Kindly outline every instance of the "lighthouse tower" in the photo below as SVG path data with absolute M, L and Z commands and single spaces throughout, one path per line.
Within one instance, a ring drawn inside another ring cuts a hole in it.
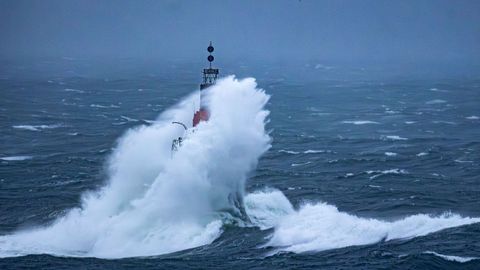
M 202 121 L 207 121 L 209 118 L 209 112 L 206 106 L 204 97 L 205 93 L 205 89 L 215 84 L 219 73 L 219 69 L 212 68 L 212 62 L 214 61 L 214 57 L 212 54 L 214 50 L 213 46 L 211 41 L 207 49 L 210 55 L 206 58 L 209 62 L 209 68 L 203 69 L 203 81 L 200 85 L 200 107 L 198 111 L 194 114 L 193 121 L 193 125 L 194 127 Z

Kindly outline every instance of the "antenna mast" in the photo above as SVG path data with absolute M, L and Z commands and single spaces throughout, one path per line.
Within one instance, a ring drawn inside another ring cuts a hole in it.
M 219 73 L 219 69 L 212 68 L 212 62 L 214 61 L 214 57 L 212 54 L 214 50 L 214 46 L 213 48 L 212 43 L 210 40 L 210 44 L 207 49 L 209 53 L 209 57 L 208 55 L 207 59 L 209 62 L 209 68 L 203 69 L 203 82 L 200 86 L 200 90 L 202 90 L 209 87 L 210 86 L 215 84 Z

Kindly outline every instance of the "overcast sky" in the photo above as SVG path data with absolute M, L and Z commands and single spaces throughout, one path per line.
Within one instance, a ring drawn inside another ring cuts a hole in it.
M 225 57 L 266 60 L 284 59 L 296 59 L 300 60 L 323 59 L 327 61 L 360 61 L 387 62 L 391 61 L 420 62 L 465 62 L 478 63 L 480 59 L 480 1 L 449 0 L 373 1 L 310 0 L 236 1 L 221 0 L 217 1 L 177 1 L 65 0 L 0 0 L 0 57 L 34 57 L 113 58 L 117 57 L 150 58 L 172 60 L 205 57 L 198 52 L 204 50 L 210 40 L 214 41 L 218 55 Z

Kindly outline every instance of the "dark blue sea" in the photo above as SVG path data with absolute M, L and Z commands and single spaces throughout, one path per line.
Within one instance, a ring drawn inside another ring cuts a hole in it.
M 77 223 L 78 230 L 58 230 L 47 238 L 29 239 L 28 232 L 23 240 L 32 243 L 38 241 L 39 248 L 27 249 L 7 237 L 42 228 L 48 228 L 68 216 L 71 210 L 87 208 L 82 199 L 88 194 L 97 194 L 109 186 L 111 159 L 129 152 L 116 151 L 128 132 L 153 125 L 160 114 L 197 90 L 201 79 L 202 63 L 148 63 L 140 68 L 126 60 L 117 65 L 98 64 L 67 58 L 32 62 L 3 62 L 0 74 L 0 269 L 480 269 L 480 80 L 474 76 L 417 76 L 396 71 L 309 63 L 296 65 L 251 65 L 241 62 L 220 66 L 222 77 L 234 73 L 237 78 L 254 77 L 258 86 L 271 96 L 264 108 L 270 112 L 265 128 L 271 145 L 248 173 L 244 195 L 257 194 L 268 209 L 283 208 L 282 217 L 269 226 L 249 221 L 222 223 L 219 234 L 206 244 L 187 249 L 175 248 L 177 236 L 186 233 L 184 223 L 170 231 L 171 243 L 162 254 L 143 253 L 142 241 L 114 241 L 110 249 L 129 247 L 133 256 L 96 256 L 84 247 L 77 252 L 57 252 L 49 243 L 71 244 L 85 232 L 102 225 L 94 220 Z M 210 195 L 182 183 L 182 191 L 188 191 L 185 201 Z M 161 210 L 176 194 L 149 194 Z M 224 172 L 236 163 L 212 159 L 204 163 Z M 190 163 L 177 162 L 173 165 L 181 177 L 189 177 Z M 134 222 L 141 217 L 136 211 L 122 211 L 122 222 Z M 118 223 L 112 221 L 101 236 L 116 235 Z M 128 179 L 132 184 L 144 175 L 134 169 Z M 156 224 L 156 210 L 149 209 L 149 223 Z M 226 133 L 228 138 L 219 137 L 218 145 L 230 141 L 235 134 Z M 154 151 L 147 160 L 137 159 L 141 165 L 157 158 Z M 141 144 L 148 152 L 149 144 L 146 138 Z M 249 146 L 240 135 L 235 141 Z M 154 148 L 155 137 L 146 135 Z M 158 153 L 159 159 L 171 153 Z M 126 195 L 135 191 L 124 189 Z

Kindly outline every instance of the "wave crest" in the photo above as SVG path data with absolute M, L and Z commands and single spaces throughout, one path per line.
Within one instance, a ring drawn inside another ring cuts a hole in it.
M 174 121 L 181 121 L 191 126 L 194 104 L 198 104 L 197 95 L 190 96 L 174 108 L 162 114 L 153 126 L 141 126 L 128 131 L 120 140 L 108 163 L 109 182 L 100 191 L 84 195 L 81 207 L 70 211 L 51 226 L 23 231 L 0 237 L 0 256 L 16 256 L 35 253 L 45 253 L 70 256 L 90 256 L 106 258 L 157 255 L 209 244 L 221 234 L 223 222 L 232 217 L 244 218 L 243 199 L 244 186 L 249 172 L 256 167 L 258 159 L 270 146 L 270 138 L 265 131 L 265 123 L 269 112 L 263 109 L 269 98 L 262 90 L 257 89 L 255 80 L 250 78 L 239 80 L 231 76 L 221 80 L 206 91 L 211 117 L 209 121 L 200 123 L 195 132 L 191 132 L 184 140 L 183 146 L 171 157 L 171 140 L 182 135 L 183 129 L 170 123 Z

